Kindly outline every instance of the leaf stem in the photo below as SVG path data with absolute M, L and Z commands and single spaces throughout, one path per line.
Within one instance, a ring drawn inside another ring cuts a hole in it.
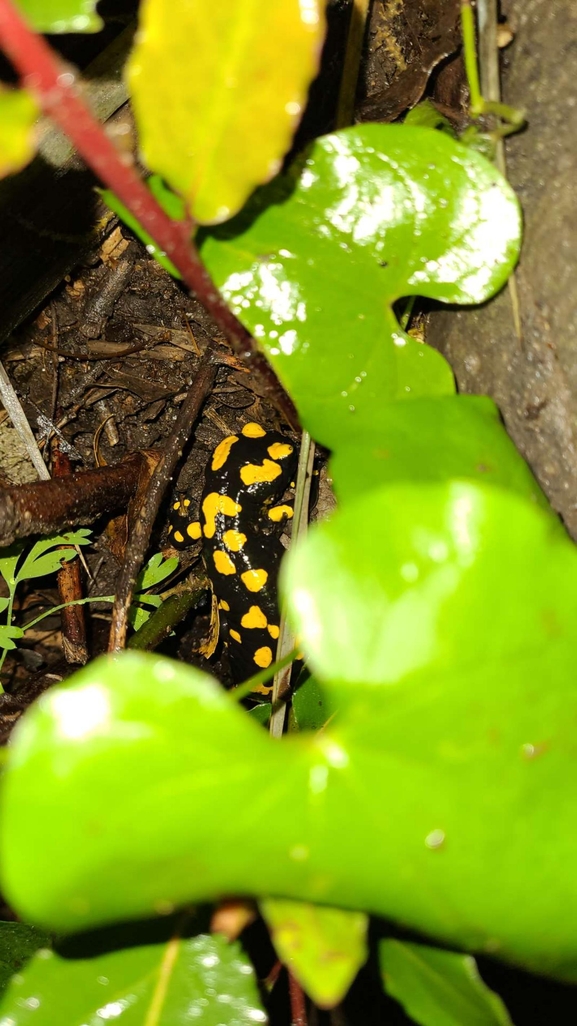
M 49 616 L 66 608 L 73 606 L 82 605 L 99 602 L 105 602 L 114 603 L 114 596 L 91 596 L 80 599 L 70 601 L 51 607 L 23 626 L 22 630 L 25 632 L 35 626 L 44 619 Z M 0 670 L 2 664 L 0 661 Z
M 30 28 L 11 0 L 0 0 L 0 45 L 20 75 L 24 86 L 34 94 L 45 114 L 55 121 L 70 139 L 88 166 L 118 197 L 164 251 L 182 276 L 183 280 L 203 304 L 230 342 L 235 353 L 258 378 L 289 424 L 298 430 L 298 418 L 294 405 L 281 387 L 272 369 L 248 332 L 227 306 L 205 268 L 191 239 L 191 224 L 189 220 L 173 221 L 168 217 L 129 162 L 120 155 L 100 124 L 87 107 L 75 86 L 76 72 L 58 57 L 44 39 Z

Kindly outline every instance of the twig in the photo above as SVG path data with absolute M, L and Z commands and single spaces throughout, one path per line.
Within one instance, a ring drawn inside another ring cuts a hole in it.
M 10 0 L 0 0 L 0 44 L 22 78 L 22 84 L 35 95 L 43 111 L 57 123 L 73 142 L 86 163 L 116 195 L 167 255 L 178 270 L 187 286 L 195 293 L 229 341 L 235 353 L 257 377 L 263 389 L 291 426 L 298 428 L 298 417 L 293 404 L 280 385 L 272 369 L 248 332 L 227 306 L 206 270 L 190 237 L 192 227 L 189 221 L 172 221 L 159 205 L 133 167 L 122 158 L 75 88 L 75 72 L 60 60 L 44 39 L 33 32 Z
M 154 650 L 171 632 L 174 628 L 198 602 L 206 588 L 198 587 L 193 590 L 184 591 L 170 596 L 151 614 L 149 618 L 130 639 L 127 646 L 129 648 L 147 651 Z
M 335 128 L 339 129 L 352 125 L 358 77 L 370 0 L 352 0 L 351 10 L 345 54 L 335 122 Z
M 128 624 L 128 615 L 136 579 L 164 493 L 170 481 L 204 401 L 214 384 L 216 376 L 216 368 L 206 356 L 200 366 L 192 386 L 178 416 L 174 430 L 166 444 L 164 453 L 154 471 L 146 495 L 146 500 L 137 517 L 126 551 L 125 560 L 118 579 L 115 603 L 113 609 L 109 645 L 109 651 L 118 651 L 125 647 Z
M 497 33 L 497 0 L 477 0 L 477 17 L 479 40 L 479 65 L 481 90 L 487 100 L 497 105 L 501 103 L 501 93 Z M 514 270 L 508 280 L 508 286 L 513 323 L 516 336 L 521 344 L 523 339 L 519 297 L 517 285 L 516 271 Z M 498 137 L 496 141 L 495 162 L 501 174 L 507 179 L 506 157 L 503 137 Z
M 303 432 L 299 457 L 291 544 L 295 543 L 299 536 L 306 532 L 308 525 L 310 490 L 315 452 L 315 446 L 308 432 Z M 280 738 L 283 733 L 286 714 L 286 698 L 289 691 L 292 666 L 289 665 L 275 675 L 272 696 L 272 712 L 269 727 L 270 736 Z M 277 660 L 283 660 L 295 647 L 295 633 L 288 627 L 283 613 L 280 628 L 280 634 L 277 649 Z
M 1 400 L 20 438 L 25 446 L 29 456 L 41 480 L 50 480 L 50 474 L 45 464 L 35 438 L 17 395 L 2 363 L 0 363 L 0 394 Z
M 61 615 L 61 626 L 63 655 L 67 663 L 84 665 L 88 660 L 85 611 L 83 605 L 69 604 L 83 597 L 82 589 L 81 566 L 79 558 L 63 563 L 56 576 L 60 602 L 65 605 Z M 55 479 L 60 478 L 68 482 L 70 488 L 74 488 L 70 458 L 60 450 L 57 438 L 53 447 L 53 472 Z
M 291 1026 L 307 1026 L 307 1017 L 304 991 L 289 969 L 288 974 L 289 992 L 291 1011 Z
M 144 456 L 139 452 L 131 454 L 118 464 L 95 469 L 74 475 L 73 479 L 59 479 L 3 488 L 0 492 L 0 547 L 10 545 L 17 539 L 35 534 L 46 535 L 69 528 L 94 523 L 102 514 L 126 507 L 136 488 L 145 460 Z

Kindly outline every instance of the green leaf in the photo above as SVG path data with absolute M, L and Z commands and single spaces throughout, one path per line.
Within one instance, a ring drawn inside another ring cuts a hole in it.
M 46 575 L 57 571 L 64 562 L 68 562 L 76 556 L 76 551 L 72 546 L 77 546 L 89 544 L 91 539 L 91 531 L 87 528 L 78 530 L 47 538 L 43 538 L 35 543 L 18 570 L 15 579 L 16 583 Z M 70 546 L 68 549 L 57 546 Z M 48 551 L 54 547 L 56 551 Z
M 3 578 L 11 591 L 16 587 L 16 567 L 24 549 L 25 545 L 25 541 L 17 541 L 12 545 L 0 550 L 4 554 L 0 559 L 0 574 Z
M 456 139 L 456 134 L 451 123 L 435 106 L 430 99 L 425 99 L 409 111 L 406 116 L 403 123 L 408 126 L 431 128 L 444 131 L 452 137 Z
M 95 12 L 97 0 L 16 0 L 16 4 L 32 27 L 38 32 L 51 34 L 70 33 L 87 33 L 99 31 L 103 26 L 102 20 Z
M 441 484 L 397 484 L 373 490 L 346 505 L 290 552 L 281 580 L 295 628 L 320 679 L 390 685 L 407 679 L 416 670 L 456 672 L 463 663 L 491 661 L 492 684 L 506 688 L 512 660 L 520 653 L 546 653 L 557 632 L 568 639 L 570 618 L 577 613 L 577 552 L 556 517 L 503 490 L 456 480 Z
M 18 646 L 14 643 L 23 637 L 24 631 L 19 627 L 4 625 L 0 625 L 0 649 L 7 650 L 13 650 Z
M 183 200 L 167 187 L 159 175 L 150 175 L 146 183 L 151 193 L 171 219 L 176 220 L 183 220 L 186 216 L 186 205 Z
M 284 177 L 259 190 L 240 215 L 227 225 L 199 236 L 202 256 L 231 307 L 252 332 L 295 401 L 304 424 L 317 439 L 333 449 L 335 436 L 348 429 L 354 434 L 357 419 L 368 423 L 387 400 L 453 394 L 452 373 L 441 355 L 402 332 L 391 305 L 402 297 L 417 294 L 452 303 L 478 303 L 501 288 L 518 257 L 521 227 L 519 205 L 511 189 L 490 163 L 439 131 L 402 126 L 367 124 L 320 138 Z
M 217 1026 L 224 1021 L 249 1026 L 267 1019 L 260 1003 L 253 968 L 238 944 L 229 944 L 223 937 L 200 935 L 185 939 L 175 937 L 167 942 L 146 943 L 87 956 L 82 951 L 81 941 L 67 943 L 66 955 L 45 949 L 38 952 L 22 973 L 13 979 L 0 1005 L 0 1022 L 14 1026 L 96 1026 L 104 1020 L 121 1019 L 124 1026 L 173 1026 L 177 1023 L 194 1022 L 202 1026 Z
M 17 172 L 31 160 L 35 153 L 34 124 L 39 116 L 39 108 L 32 94 L 22 89 L 15 90 L 0 88 L 0 177 Z
M 139 574 L 136 581 L 135 588 L 135 592 L 142 592 L 158 584 L 170 576 L 179 564 L 179 558 L 175 557 L 165 558 L 161 552 L 153 554 Z
M 549 511 L 549 505 L 526 464 L 503 428 L 497 408 L 488 397 L 461 395 L 451 397 L 417 398 L 410 403 L 400 402 L 384 404 L 369 418 L 361 414 L 355 421 L 354 431 L 348 429 L 345 421 L 334 433 L 335 451 L 331 459 L 331 474 L 340 503 L 355 498 L 384 484 L 407 482 L 412 484 L 442 482 L 452 479 L 468 480 L 510 490 Z
M 28 960 L 39 948 L 49 946 L 52 939 L 46 934 L 27 924 L 10 922 L 0 922 L 0 991 L 4 990 L 13 975 L 21 971 Z
M 264 727 L 268 727 L 271 714 L 271 703 L 263 703 L 253 706 L 247 710 L 248 714 L 257 722 Z
M 386 991 L 400 1002 L 409 1016 L 421 1026 L 512 1026 L 511 1020 L 501 999 L 485 985 L 479 975 L 475 961 L 472 957 L 423 945 L 388 939 L 380 942 L 379 950 L 381 969 Z
M 0 598 L 0 613 L 5 611 L 7 608 L 9 604 L 9 599 L 7 598 L 2 598 L 4 597 Z
M 130 608 L 128 614 L 128 619 L 131 626 L 137 632 L 143 624 L 147 622 L 151 615 L 151 611 L 143 608 L 139 605 L 133 604 Z
M 53 551 L 44 552 L 43 554 L 35 553 L 36 546 L 31 551 L 17 573 L 17 583 L 22 581 L 40 577 L 56 572 L 65 563 L 75 558 L 77 554 L 75 550 L 72 546 L 65 548 L 59 548 Z
M 108 206 L 144 244 L 149 254 L 154 257 L 161 266 L 174 278 L 181 279 L 181 275 L 172 262 L 149 234 L 140 224 L 134 216 L 116 195 L 110 189 L 97 189 L 103 200 Z
M 322 732 L 294 734 L 279 743 L 250 718 L 218 684 L 192 667 L 135 652 L 97 660 L 40 697 L 17 724 L 3 776 L 0 858 L 2 893 L 24 919 L 61 931 L 154 914 L 157 909 L 234 894 L 269 895 L 377 913 L 463 950 L 480 950 L 565 979 L 577 979 L 577 843 L 574 820 L 576 690 L 574 626 L 577 615 L 577 553 L 558 527 L 551 533 L 547 563 L 543 542 L 554 521 L 517 498 L 507 510 L 497 499 L 484 510 L 493 542 L 477 559 L 500 584 L 483 611 L 470 651 L 457 605 L 455 644 L 442 608 L 423 625 L 431 638 L 431 666 L 413 667 L 405 650 L 405 675 L 394 641 L 384 668 L 391 684 L 323 682 L 344 709 Z M 474 552 L 479 528 L 461 507 L 448 507 L 464 547 L 468 530 Z M 504 639 L 518 600 L 530 623 L 518 642 Z M 506 525 L 515 503 L 535 520 L 532 531 L 515 515 L 499 546 L 495 515 Z M 425 502 L 413 533 L 424 545 L 435 528 Z M 408 599 L 399 594 L 397 607 L 385 611 L 387 632 L 391 613 L 402 620 Z M 38 850 L 52 871 L 38 874 Z M 415 631 L 405 641 L 412 646 L 418 637 Z
M 128 66 L 128 78 L 145 162 L 185 198 L 196 223 L 207 224 L 218 223 L 237 213 L 257 184 L 267 180 L 278 171 L 305 103 L 308 86 L 316 73 L 324 31 L 321 0 L 276 0 L 230 0 L 225 4 L 208 5 L 202 0 L 147 0 L 141 5 L 139 36 Z M 191 66 L 191 40 L 195 42 Z
M 357 973 L 368 957 L 367 940 L 368 919 L 366 914 L 278 899 L 260 901 L 260 909 L 271 931 L 272 940 L 279 958 L 290 970 L 315 1004 L 323 1008 L 332 1008 L 344 998 Z
M 330 694 L 314 676 L 308 675 L 303 681 L 298 683 L 292 699 L 292 709 L 295 721 L 299 730 L 317 730 L 323 727 L 334 711 L 330 698 Z

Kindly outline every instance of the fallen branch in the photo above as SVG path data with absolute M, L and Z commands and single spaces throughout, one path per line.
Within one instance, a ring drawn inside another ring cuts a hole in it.
M 117 651 L 125 647 L 128 624 L 128 613 L 132 600 L 134 585 L 149 542 L 151 531 L 164 495 L 206 397 L 214 385 L 217 367 L 205 356 L 178 416 L 174 430 L 166 443 L 164 452 L 151 478 L 144 501 L 136 518 L 126 551 L 125 560 L 118 579 L 115 604 L 112 613 L 112 621 L 109 642 L 109 651 Z
M 70 528 L 93 523 L 103 514 L 126 508 L 131 497 L 135 493 L 140 475 L 146 463 L 145 455 L 136 451 L 117 464 L 78 473 L 70 477 L 4 488 L 0 490 L 0 547 L 8 546 L 17 539 L 35 535 L 49 535 Z

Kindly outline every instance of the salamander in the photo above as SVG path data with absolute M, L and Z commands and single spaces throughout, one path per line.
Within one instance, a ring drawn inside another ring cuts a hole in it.
M 294 480 L 298 456 L 296 446 L 282 434 L 266 430 L 256 422 L 249 422 L 236 434 L 224 438 L 213 452 L 207 468 L 201 502 L 201 520 L 194 519 L 190 513 L 191 501 L 187 498 L 174 504 L 170 516 L 169 537 L 175 548 L 183 548 L 202 538 L 205 561 L 218 603 L 222 634 L 228 641 L 229 660 L 235 683 L 244 680 L 274 661 L 280 623 L 277 601 L 277 580 L 280 562 L 285 550 L 280 541 L 281 525 L 293 516 L 292 506 L 283 500 L 284 493 Z M 261 695 L 269 694 L 271 687 L 262 687 Z

